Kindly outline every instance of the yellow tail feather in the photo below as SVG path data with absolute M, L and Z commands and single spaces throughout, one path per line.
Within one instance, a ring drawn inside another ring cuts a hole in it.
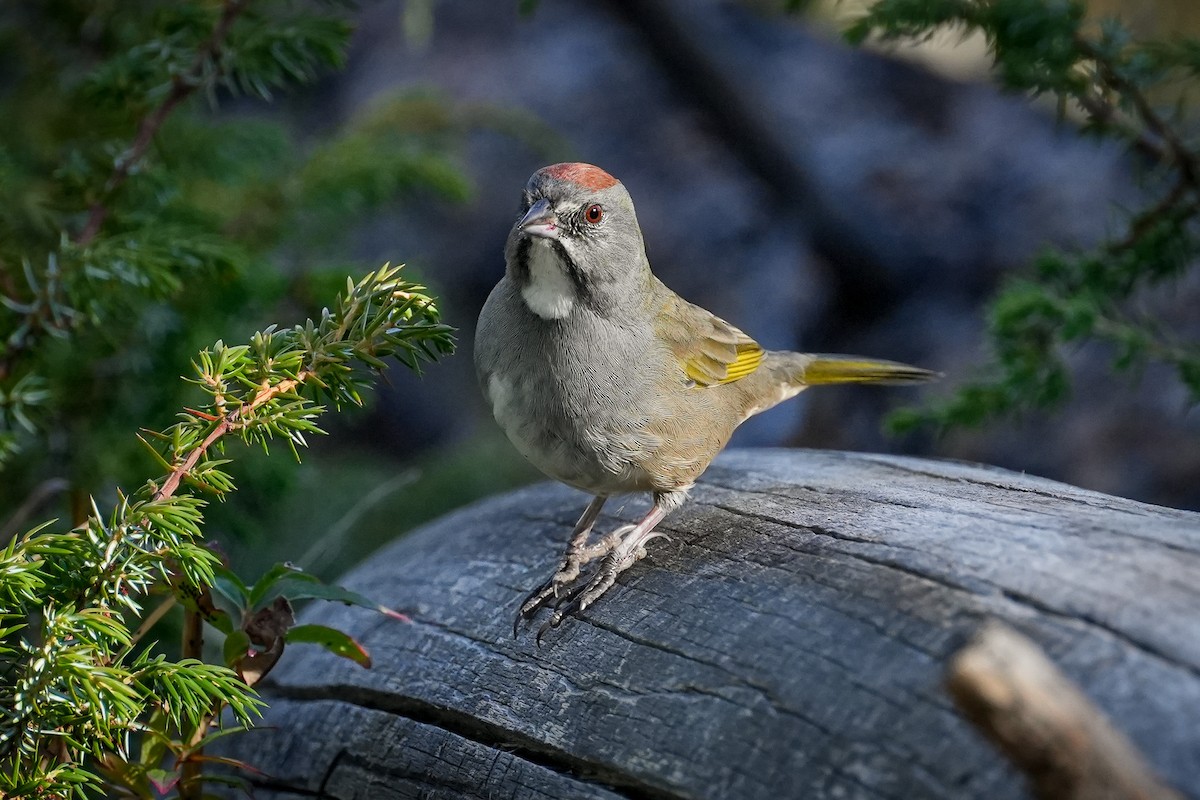
M 854 356 L 819 354 L 810 354 L 811 361 L 804 366 L 801 376 L 801 382 L 806 385 L 820 385 L 850 383 L 911 384 L 926 382 L 940 377 L 940 373 L 902 363 Z

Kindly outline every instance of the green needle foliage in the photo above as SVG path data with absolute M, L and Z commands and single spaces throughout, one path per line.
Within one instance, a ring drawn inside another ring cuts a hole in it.
M 279 568 L 246 592 L 246 610 L 274 598 L 276 612 L 243 617 L 236 625 L 212 603 L 209 588 L 219 580 L 239 582 L 202 543 L 203 493 L 221 498 L 235 487 L 223 453 L 227 436 L 266 447 L 271 440 L 284 440 L 295 453 L 308 434 L 322 433 L 316 422 L 326 405 L 359 404 L 374 375 L 394 358 L 413 368 L 452 351 L 454 341 L 429 298 L 399 276 L 399 269 L 386 267 L 347 287 L 334 309 L 291 329 L 266 329 L 244 346 L 216 345 L 200 353 L 192 380 L 208 397 L 200 407 L 181 413 L 179 423 L 150 437 L 162 473 L 104 515 L 96 508 L 84 524 L 68 532 L 51 532 L 46 525 L 13 539 L 0 555 L 0 795 L 79 796 L 100 785 L 93 763 L 104 763 L 106 775 L 129 788 L 156 771 L 170 777 L 159 752 L 152 749 L 149 763 L 133 759 L 133 734 L 182 744 L 174 750 L 177 764 L 204 744 L 210 721 L 228 708 L 239 725 L 249 725 L 260 704 L 249 684 L 263 675 L 261 647 L 277 658 L 284 640 L 318 643 L 364 664 L 365 652 L 340 632 L 303 625 L 289 638 L 292 619 L 287 597 L 314 597 L 372 605 L 362 597 L 322 584 L 290 568 Z M 207 664 L 191 657 L 171 662 L 138 641 L 147 598 L 164 588 L 234 641 L 223 648 L 230 665 Z M 262 634 L 265 621 L 281 627 L 273 639 Z M 164 777 L 159 785 L 181 779 Z
M 943 427 L 978 424 L 998 416 L 1059 405 L 1071 392 L 1071 377 L 1067 359 L 1072 350 L 1091 341 L 1108 347 L 1115 370 L 1128 370 L 1152 361 L 1170 365 L 1194 402 L 1200 402 L 1200 343 L 1140 307 L 1150 292 L 1167 290 L 1196 269 L 1200 243 L 1200 145 L 1188 107 L 1200 69 L 1200 41 L 1192 39 L 1140 40 L 1118 20 L 1089 21 L 1083 0 L 879 0 L 848 31 L 849 39 L 922 40 L 941 30 L 983 34 L 990 48 L 997 78 L 1010 90 L 1055 97 L 1061 110 L 1081 117 L 1084 130 L 1128 144 L 1143 182 L 1145 206 L 1132 212 L 1110 239 L 1089 252 L 1044 252 L 1028 272 L 1008 280 L 991 306 L 988 321 L 994 361 L 941 405 L 903 412 L 891 421 L 900 430 L 928 422 Z
M 365 666 L 370 656 L 346 634 L 319 626 L 293 626 L 292 600 L 311 599 L 357 604 L 398 617 L 370 600 L 282 564 L 247 584 L 202 539 L 206 503 L 234 490 L 225 450 L 229 438 L 264 447 L 281 440 L 297 453 L 326 409 L 361 404 L 377 372 L 395 359 L 412 368 L 451 351 L 452 340 L 431 299 L 389 266 L 347 285 L 335 305 L 304 325 L 253 332 L 258 321 L 285 309 L 310 308 L 334 293 L 347 271 L 328 260 L 346 247 L 346 232 L 360 216 L 409 196 L 455 202 L 470 191 L 452 156 L 467 130 L 488 125 L 520 135 L 526 122 L 482 109 L 454 109 L 428 95 L 384 99 L 317 144 L 276 118 L 253 114 L 263 102 L 341 66 L 350 31 L 344 4 L 282 0 L 48 0 L 36 3 L 0 3 L 0 337 L 0 555 L 0 796 L 53 798 L 118 793 L 124 796 L 198 798 L 213 775 L 200 774 L 208 742 L 251 723 L 261 706 L 251 687 L 276 663 L 287 643 L 314 643 Z M 157 646 L 158 621 L 182 606 L 183 651 Z M 66 486 L 68 521 L 19 533 Z M 219 338 L 249 341 L 236 347 L 218 343 L 200 352 L 191 381 L 178 381 L 180 369 L 203 346 Z M 130 432 L 182 410 L 173 426 L 136 438 Z M 204 633 L 216 638 L 217 664 L 202 661 Z M 212 114 L 216 101 L 239 103 L 243 116 Z M 161 473 L 145 482 L 147 449 Z M 142 486 L 128 495 L 113 486 Z
M 241 340 L 282 309 L 298 316 L 331 296 L 349 270 L 343 262 L 356 222 L 402 202 L 453 203 L 467 199 L 471 187 L 456 165 L 468 132 L 489 127 L 510 136 L 543 139 L 545 135 L 521 116 L 480 107 L 455 107 L 429 93 L 382 97 L 335 130 L 262 112 L 263 103 L 341 67 L 351 28 L 344 3 L 283 0 L 50 0 L 0 4 L 0 245 L 0 472 L 0 507 L 17 508 L 45 482 L 66 479 L 75 523 L 88 513 L 87 496 L 140 478 L 140 454 L 125 432 L 174 413 L 185 401 L 178 366 L 217 338 Z M 218 100 L 235 113 L 213 114 Z

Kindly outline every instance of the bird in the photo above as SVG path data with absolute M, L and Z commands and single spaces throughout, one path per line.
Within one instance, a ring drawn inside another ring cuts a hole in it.
M 898 362 L 863 357 L 766 350 L 739 328 L 677 295 L 653 274 L 631 196 L 623 184 L 603 169 L 587 163 L 559 163 L 536 170 L 523 189 L 520 211 L 505 243 L 505 271 L 482 307 L 476 330 L 474 355 L 477 377 L 497 422 L 519 453 L 547 476 L 593 496 L 571 533 L 557 570 L 522 600 L 513 625 L 514 636 L 545 607 L 554 606 L 536 639 L 595 603 L 631 565 L 643 557 L 660 521 L 686 501 L 689 491 L 741 423 L 812 386 L 848 383 L 920 384 L 938 373 Z M 638 523 L 625 525 L 593 540 L 592 530 L 606 501 L 615 495 L 650 492 L 653 506 Z M 598 559 L 599 565 L 587 576 L 582 570 Z

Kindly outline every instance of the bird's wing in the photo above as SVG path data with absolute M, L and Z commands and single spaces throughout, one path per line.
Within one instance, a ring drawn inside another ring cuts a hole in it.
M 765 351 L 755 341 L 734 326 L 703 309 L 688 302 L 668 291 L 656 319 L 656 333 L 669 347 L 676 357 L 684 374 L 698 385 L 706 387 L 734 382 L 753 373 L 764 359 Z

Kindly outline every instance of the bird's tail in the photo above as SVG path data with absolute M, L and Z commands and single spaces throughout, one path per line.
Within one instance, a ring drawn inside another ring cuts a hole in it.
M 892 384 L 910 384 L 926 382 L 940 377 L 941 373 L 897 362 L 846 355 L 824 354 L 804 354 L 804 361 L 796 378 L 798 383 L 808 386 L 851 383 Z

